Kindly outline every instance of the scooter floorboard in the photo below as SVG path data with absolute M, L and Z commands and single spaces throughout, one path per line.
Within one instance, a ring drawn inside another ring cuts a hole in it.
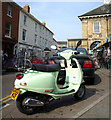
M 63 94 L 67 94 L 73 92 L 75 92 L 74 88 L 73 90 L 63 93 L 54 93 L 57 95 Z

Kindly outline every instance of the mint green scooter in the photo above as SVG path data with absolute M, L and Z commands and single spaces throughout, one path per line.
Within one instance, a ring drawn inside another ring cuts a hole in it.
M 20 74 L 17 74 L 15 82 L 15 87 L 10 96 L 12 99 L 16 100 L 16 104 L 18 109 L 23 113 L 28 114 L 33 114 L 37 108 L 38 106 L 38 108 L 42 107 L 47 104 L 51 101 L 55 99 L 59 99 L 65 96 L 73 95 L 75 98 L 79 100 L 83 98 L 85 94 L 85 87 L 83 77 L 83 73 L 80 65 L 78 61 L 76 61 L 78 60 L 73 58 L 73 63 L 75 64 L 72 64 L 71 56 L 75 54 L 76 53 L 70 52 L 62 52 L 58 54 L 66 59 L 66 66 L 64 62 L 62 62 L 59 64 L 45 65 L 47 64 L 33 64 L 31 69 L 28 69 L 24 72 Z M 58 81 L 59 77 L 58 75 L 61 68 L 61 67 L 65 67 L 66 72 L 65 83 L 62 88 L 59 88 L 57 84 L 57 79 Z

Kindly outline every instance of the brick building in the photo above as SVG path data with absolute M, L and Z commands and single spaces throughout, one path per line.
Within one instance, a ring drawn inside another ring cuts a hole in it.
M 19 14 L 20 8 L 16 3 L 12 2 L 2 2 L 2 52 L 5 53 L 7 52 L 9 57 L 11 57 L 13 54 L 13 50 L 14 46 L 18 41 L 18 34 L 19 18 Z

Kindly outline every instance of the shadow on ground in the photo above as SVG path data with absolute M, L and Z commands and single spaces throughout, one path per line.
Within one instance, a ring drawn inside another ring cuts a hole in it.
M 38 113 L 39 116 L 39 113 L 47 113 L 61 107 L 73 105 L 77 103 L 85 100 L 90 98 L 91 97 L 95 95 L 98 90 L 95 88 L 86 88 L 86 93 L 85 97 L 81 100 L 77 100 L 73 97 L 75 96 L 68 96 L 64 97 L 59 100 L 55 100 L 51 102 L 45 106 L 36 111 L 35 114 Z M 89 83 L 86 85 L 91 86 L 97 85 L 101 83 L 101 77 L 100 79 L 99 75 L 95 74 L 95 81 L 93 85 Z
M 88 85 L 97 85 L 101 83 L 101 79 L 99 75 L 97 74 L 95 74 L 95 79 L 93 84 L 89 81 L 84 84 Z
M 39 113 L 47 113 L 61 107 L 73 105 L 84 100 L 88 99 L 94 95 L 95 95 L 97 90 L 93 88 L 86 88 L 86 93 L 85 97 L 81 100 L 77 100 L 73 97 L 75 96 L 70 96 L 64 97 L 59 100 L 54 100 L 45 106 L 41 108 L 38 109 L 40 110 L 37 109 L 34 114 L 38 113 L 39 116 Z

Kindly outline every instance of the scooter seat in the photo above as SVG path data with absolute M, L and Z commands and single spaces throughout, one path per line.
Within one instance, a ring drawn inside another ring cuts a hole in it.
M 59 64 L 53 64 L 49 65 L 43 64 L 39 64 L 33 63 L 32 66 L 32 70 L 44 72 L 53 72 L 60 71 L 61 68 Z

